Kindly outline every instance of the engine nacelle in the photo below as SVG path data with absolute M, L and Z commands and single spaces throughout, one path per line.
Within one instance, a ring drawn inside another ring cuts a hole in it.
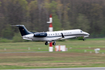
M 47 35 L 47 33 L 43 32 L 39 32 L 41 33 L 34 33 L 34 37 L 46 37 Z

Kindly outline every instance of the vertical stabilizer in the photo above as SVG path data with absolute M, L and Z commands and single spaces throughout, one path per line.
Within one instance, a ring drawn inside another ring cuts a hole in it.
M 30 34 L 32 32 L 30 32 L 26 29 L 24 25 L 14 25 L 18 27 L 20 32 L 22 36 Z

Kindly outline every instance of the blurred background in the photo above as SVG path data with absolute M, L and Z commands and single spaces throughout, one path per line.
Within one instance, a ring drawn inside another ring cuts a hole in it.
M 11 25 L 16 25 L 20 24 L 25 25 L 28 30 L 31 31 L 35 32 L 36 31 L 48 31 L 48 26 L 50 25 L 46 23 L 49 19 L 49 15 L 52 14 L 53 18 L 53 24 L 54 30 L 58 30 L 75 29 L 81 29 L 90 33 L 90 38 L 100 38 L 105 37 L 105 0 L 0 0 L 0 42 L 4 42 L 11 41 L 11 40 L 15 42 L 16 41 L 23 41 L 17 28 L 15 27 L 11 27 Z

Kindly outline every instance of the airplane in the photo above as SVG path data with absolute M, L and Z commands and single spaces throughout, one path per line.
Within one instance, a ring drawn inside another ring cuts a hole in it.
M 53 42 L 52 44 L 55 45 L 56 44 L 56 40 L 61 40 L 73 38 L 79 37 L 83 37 L 83 42 L 87 36 L 88 38 L 90 34 L 86 32 L 81 30 L 82 29 L 76 29 L 68 30 L 56 31 L 48 32 L 50 31 L 44 32 L 32 32 L 28 31 L 24 25 L 12 25 L 18 27 L 23 39 L 27 40 L 38 41 L 45 41 L 45 45 L 48 45 L 48 43 Z

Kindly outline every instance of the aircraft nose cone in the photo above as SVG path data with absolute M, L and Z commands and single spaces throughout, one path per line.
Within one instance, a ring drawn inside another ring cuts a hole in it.
M 90 34 L 86 32 L 83 33 L 89 36 Z
M 87 33 L 88 36 L 91 34 Z
M 89 37 L 90 34 L 86 32 L 83 33 L 87 36 L 84 37 Z

